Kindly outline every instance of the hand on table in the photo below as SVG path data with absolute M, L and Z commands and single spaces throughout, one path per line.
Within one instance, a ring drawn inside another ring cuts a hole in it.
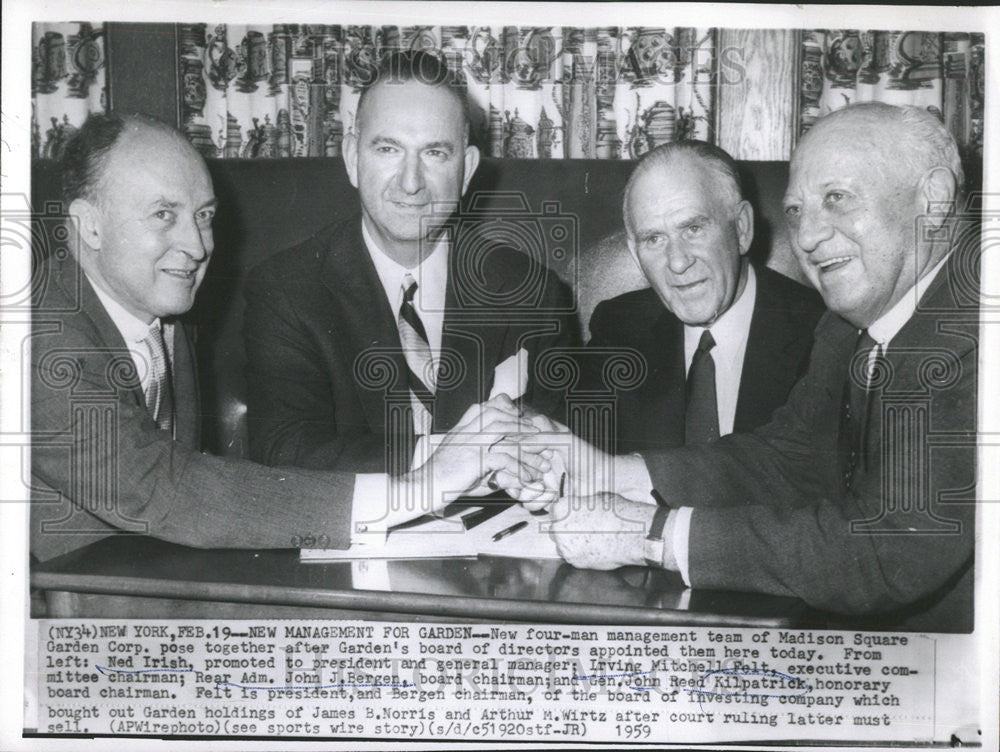
M 616 494 L 602 493 L 586 497 L 570 496 L 559 500 L 548 509 L 552 524 L 550 532 L 558 550 L 565 560 L 576 567 L 605 570 L 627 565 L 645 565 L 644 542 L 656 508 L 654 504 L 632 501 Z M 669 546 L 669 538 L 665 536 L 666 545 Z

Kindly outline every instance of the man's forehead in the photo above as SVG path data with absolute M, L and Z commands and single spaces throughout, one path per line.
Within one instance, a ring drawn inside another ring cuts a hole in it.
M 376 85 L 367 93 L 358 118 L 358 126 L 364 130 L 366 138 L 377 132 L 390 132 L 394 130 L 415 130 L 437 125 L 441 130 L 458 131 L 464 124 L 463 109 L 457 93 L 448 91 L 445 85 L 434 86 L 415 81 L 398 82 L 388 81 Z
M 670 163 L 652 166 L 639 177 L 633 185 L 629 201 L 634 220 L 655 219 L 666 214 L 712 210 L 715 205 L 715 181 L 701 165 L 695 164 L 681 167 L 679 163 Z
M 136 193 L 131 198 L 146 200 L 150 194 L 162 194 L 165 200 L 176 202 L 191 200 L 202 202 L 213 199 L 213 187 L 204 162 L 191 147 L 171 134 L 158 133 L 150 128 L 145 131 L 125 134 L 110 151 L 99 184 L 104 191 Z

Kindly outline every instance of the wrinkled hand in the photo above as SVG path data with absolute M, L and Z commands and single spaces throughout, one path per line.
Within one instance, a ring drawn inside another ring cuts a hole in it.
M 491 475 L 501 487 L 525 488 L 538 493 L 543 487 L 541 476 L 551 468 L 551 463 L 542 453 L 542 447 L 523 449 L 519 444 L 523 436 L 539 433 L 531 421 L 520 416 L 520 410 L 506 395 L 502 394 L 486 402 L 471 406 L 455 426 L 442 440 L 430 458 L 410 476 L 414 483 L 432 485 L 435 510 L 447 503 L 446 495 L 481 494 L 490 492 L 481 482 Z
M 579 568 L 606 570 L 628 565 L 644 565 L 644 540 L 651 523 L 655 509 L 654 505 L 629 500 L 616 494 L 603 493 L 586 497 L 571 496 L 558 500 L 548 509 L 552 522 L 550 533 L 561 556 L 569 563 Z

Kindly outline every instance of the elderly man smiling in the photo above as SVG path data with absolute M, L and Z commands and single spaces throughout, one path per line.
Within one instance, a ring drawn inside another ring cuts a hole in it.
M 677 570 L 692 587 L 736 589 L 796 596 L 844 621 L 943 631 L 971 630 L 978 315 L 964 270 L 978 260 L 953 244 L 963 175 L 954 139 L 933 115 L 918 109 L 868 103 L 840 110 L 818 121 L 795 152 L 784 202 L 792 243 L 802 267 L 831 310 L 819 323 L 808 371 L 767 425 L 747 434 L 733 434 L 704 446 L 610 458 L 577 442 L 569 469 L 574 492 L 598 496 L 561 498 L 555 506 L 555 541 L 567 560 L 579 566 L 605 569 L 644 562 Z M 663 505 L 647 503 L 652 488 Z

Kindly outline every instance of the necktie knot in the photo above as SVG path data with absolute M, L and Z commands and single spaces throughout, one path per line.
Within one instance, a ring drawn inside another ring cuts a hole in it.
M 716 343 L 709 329 L 706 329 L 702 334 L 696 352 L 707 353 L 713 349 Z
M 407 273 L 404 277 L 403 284 L 403 302 L 412 305 L 416 291 L 418 286 L 411 274 Z
M 874 340 L 866 329 L 860 332 L 851 363 L 851 378 L 859 386 L 867 390 L 871 385 L 878 357 L 881 353 L 881 346 Z
M 150 374 L 148 386 L 145 395 L 147 407 L 151 412 L 158 427 L 162 430 L 173 430 L 173 398 L 170 377 L 170 370 L 167 352 L 161 326 L 155 324 L 150 327 L 146 336 L 143 340 L 150 352 Z

